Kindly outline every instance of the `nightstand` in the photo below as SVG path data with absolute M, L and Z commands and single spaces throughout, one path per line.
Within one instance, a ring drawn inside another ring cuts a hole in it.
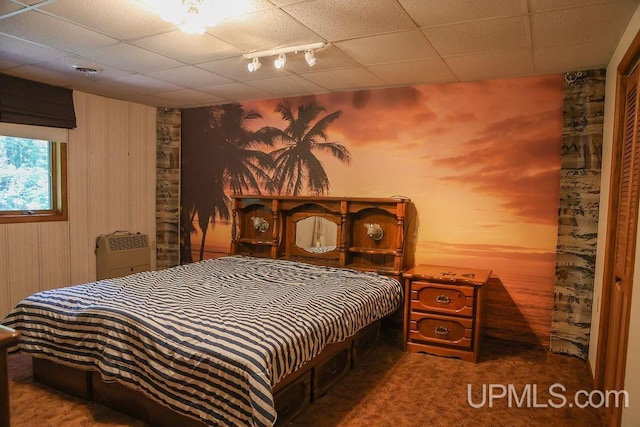
M 402 274 L 405 280 L 404 331 L 405 351 L 416 352 L 423 352 L 441 356 L 457 357 L 467 361 L 478 362 L 483 337 L 487 290 L 487 284 L 492 270 L 470 269 L 466 268 L 425 264 L 416 266 Z

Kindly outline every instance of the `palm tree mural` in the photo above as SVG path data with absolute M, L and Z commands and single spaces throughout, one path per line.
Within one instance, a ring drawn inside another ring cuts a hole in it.
M 328 153 L 344 163 L 349 164 L 351 159 L 351 155 L 345 146 L 335 142 L 326 142 L 327 136 L 326 131 L 329 125 L 341 116 L 341 110 L 317 118 L 327 110 L 314 100 L 300 105 L 295 109 L 289 100 L 278 103 L 276 110 L 288 124 L 284 130 L 272 128 L 276 140 L 281 141 L 286 146 L 275 150 L 270 153 L 274 160 L 274 172 L 272 176 L 272 182 L 278 194 L 297 195 L 301 194 L 305 188 L 316 195 L 328 193 L 330 183 L 322 164 L 315 154 L 321 152 Z
M 193 223 L 197 214 L 199 228 L 202 233 L 199 255 L 200 260 L 204 259 L 205 242 L 209 223 L 214 227 L 217 219 L 230 220 L 230 198 L 225 192 L 225 188 L 230 188 L 233 194 L 241 194 L 245 191 L 251 191 L 260 194 L 262 188 L 268 189 L 272 188 L 268 173 L 272 165 L 272 159 L 266 152 L 256 149 L 261 145 L 273 146 L 275 134 L 273 128 L 263 127 L 256 131 L 247 130 L 247 125 L 250 121 L 261 118 L 260 114 L 254 111 L 247 111 L 239 103 L 183 110 L 182 122 L 183 140 L 188 140 L 189 144 L 183 144 L 182 160 L 181 241 L 181 261 L 186 262 L 193 262 L 190 237 L 194 229 Z

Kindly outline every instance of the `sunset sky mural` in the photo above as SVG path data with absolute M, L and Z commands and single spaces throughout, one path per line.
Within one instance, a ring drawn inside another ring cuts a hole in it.
M 455 265 L 492 269 L 503 281 L 524 281 L 549 290 L 552 299 L 557 233 L 561 144 L 562 140 L 562 76 L 550 76 L 410 87 L 324 95 L 291 99 L 294 104 L 315 100 L 326 109 L 326 114 L 341 110 L 341 116 L 327 127 L 327 140 L 343 144 L 351 154 L 351 163 L 345 164 L 328 155 L 317 154 L 330 180 L 329 195 L 386 197 L 401 195 L 411 199 L 417 210 L 416 263 Z M 242 103 L 244 110 L 257 112 L 263 117 L 246 124 L 253 131 L 267 125 L 283 129 L 287 124 L 275 110 L 280 98 Z M 207 236 L 206 251 L 216 256 L 229 250 L 230 225 L 217 223 Z M 194 233 L 191 241 L 199 241 L 200 233 Z M 270 153 L 277 145 L 261 149 Z

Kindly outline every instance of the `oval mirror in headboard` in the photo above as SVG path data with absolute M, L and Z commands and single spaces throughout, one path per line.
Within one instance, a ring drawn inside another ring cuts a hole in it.
M 337 249 L 338 235 L 338 228 L 337 224 L 323 217 L 322 216 L 309 216 L 296 222 L 295 229 L 295 246 L 307 252 L 315 254 L 322 254 L 333 251 Z

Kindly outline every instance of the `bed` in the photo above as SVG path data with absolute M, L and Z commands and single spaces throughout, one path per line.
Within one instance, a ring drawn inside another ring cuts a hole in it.
M 290 198 L 247 196 L 234 198 L 232 237 L 230 256 L 155 271 L 40 292 L 20 302 L 3 323 L 21 332 L 18 349 L 33 356 L 35 379 L 81 397 L 101 402 L 155 425 L 244 425 L 267 426 L 285 423 L 322 395 L 368 351 L 376 341 L 381 321 L 402 307 L 403 291 L 398 279 L 405 267 L 406 199 Z

